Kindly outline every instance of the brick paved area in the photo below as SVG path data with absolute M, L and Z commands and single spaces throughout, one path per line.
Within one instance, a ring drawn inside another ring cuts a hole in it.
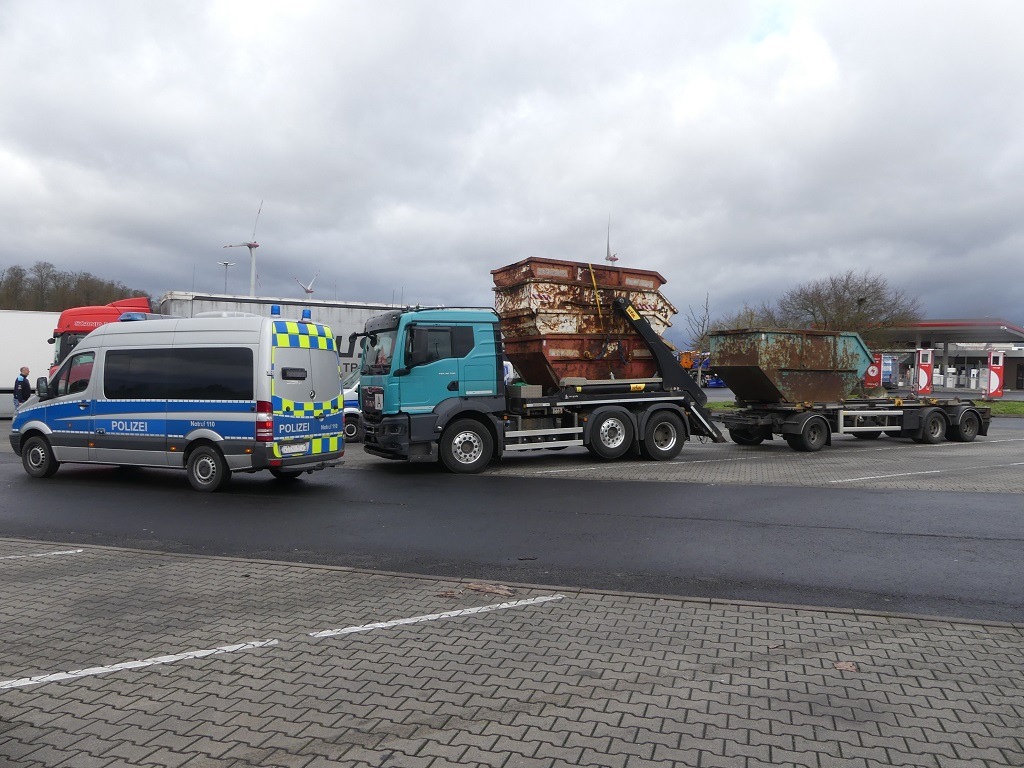
M 536 768 L 559 766 L 855 766 L 906 765 L 939 767 L 1024 765 L 1024 628 L 792 608 L 516 587 L 511 596 L 476 591 L 461 583 L 343 569 L 71 546 L 0 539 L 0 766 L 149 766 L 430 767 L 466 765 Z M 180 660 L 168 656 L 253 641 L 275 644 Z M 447 612 L 560 595 L 560 599 L 451 616 Z M 27 677 L 99 667 L 73 679 L 33 684 Z M 433 615 L 429 620 L 374 629 L 365 625 Z M 366 630 L 322 638 L 310 633 L 357 626 Z M 103 671 L 105 667 L 134 661 L 149 665 Z

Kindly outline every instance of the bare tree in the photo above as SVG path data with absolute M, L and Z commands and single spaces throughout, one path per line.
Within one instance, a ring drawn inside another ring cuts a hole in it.
M 688 307 L 686 319 L 689 332 L 691 349 L 696 353 L 696 367 L 697 375 L 696 379 L 698 386 L 702 386 L 703 370 L 701 366 L 703 359 L 703 351 L 710 351 L 710 344 L 709 335 L 711 331 L 711 319 L 709 294 L 706 294 L 703 307 L 696 312 L 693 307 Z
M 58 311 L 72 307 L 102 304 L 128 297 L 148 297 L 147 292 L 130 289 L 120 282 L 104 280 L 89 273 L 81 272 L 76 273 L 59 271 L 50 262 L 37 262 L 29 270 L 17 265 L 4 268 L 0 273 L 0 309 Z
M 861 272 L 850 270 L 845 273 L 802 284 L 787 291 L 773 303 L 766 302 L 756 309 L 746 307 L 736 315 L 720 319 L 715 324 L 715 328 L 800 328 L 837 331 L 850 331 L 869 336 L 873 330 L 916 322 L 923 316 L 918 299 L 902 289 L 892 287 L 884 277 L 867 271 Z

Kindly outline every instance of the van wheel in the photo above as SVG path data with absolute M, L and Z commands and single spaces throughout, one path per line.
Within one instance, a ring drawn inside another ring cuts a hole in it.
M 632 423 L 624 413 L 613 411 L 602 414 L 595 419 L 591 426 L 590 433 L 590 439 L 587 447 L 593 455 L 605 460 L 617 459 L 626 453 L 633 443 L 634 431 Z
M 214 492 L 220 489 L 230 478 L 230 472 L 222 455 L 216 448 L 206 445 L 202 445 L 193 450 L 189 457 L 187 465 L 187 474 L 192 487 L 196 490 L 204 492 Z
M 980 430 L 980 420 L 977 414 L 972 412 L 965 412 L 959 423 L 951 426 L 947 432 L 947 439 L 958 442 L 971 442 L 976 438 Z
M 669 412 L 660 412 L 651 417 L 647 424 L 642 445 L 644 454 L 651 459 L 660 461 L 672 459 L 679 454 L 683 445 L 683 426 L 678 416 Z
M 302 475 L 302 471 L 292 470 L 285 470 L 273 467 L 269 469 L 272 476 L 279 481 L 293 481 L 298 479 Z
M 442 463 L 447 470 L 460 474 L 470 474 L 480 472 L 491 460 L 493 453 L 493 441 L 487 428 L 477 421 L 470 419 L 461 419 L 449 425 L 442 435 L 439 452 Z
M 53 476 L 59 468 L 59 464 L 54 457 L 52 450 L 47 440 L 43 436 L 35 435 L 27 440 L 22 448 L 22 460 L 24 468 L 28 475 L 35 478 L 47 478 Z
M 360 417 L 356 415 L 345 416 L 344 427 L 344 438 L 346 442 L 357 443 L 362 442 L 364 431 L 360 421 Z

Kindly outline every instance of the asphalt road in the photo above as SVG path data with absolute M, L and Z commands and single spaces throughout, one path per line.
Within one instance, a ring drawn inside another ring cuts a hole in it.
M 0 453 L 0 536 L 339 565 L 451 577 L 904 612 L 993 620 L 1024 621 L 1024 546 L 1024 511 L 1020 492 L 957 492 L 955 471 L 920 469 L 917 490 L 838 485 L 825 474 L 819 485 L 796 487 L 771 471 L 774 465 L 809 476 L 813 471 L 860 465 L 867 450 L 873 461 L 932 467 L 939 461 L 989 467 L 1005 488 L 1024 476 L 1019 460 L 1024 420 L 1002 420 L 989 437 L 970 445 L 916 446 L 905 441 L 873 440 L 869 446 L 846 437 L 811 457 L 783 447 L 688 446 L 677 460 L 663 464 L 636 461 L 596 464 L 586 456 L 548 456 L 504 462 L 494 473 L 471 477 L 450 476 L 431 466 L 395 464 L 372 459 L 352 445 L 347 467 L 282 485 L 265 474 L 236 476 L 226 492 L 208 496 L 193 492 L 181 472 L 64 466 L 50 481 L 30 480 L 6 444 Z M 763 479 L 753 483 L 722 476 L 721 483 L 665 480 L 715 455 L 724 472 L 767 456 Z M 592 471 L 585 480 L 536 474 L 538 466 Z

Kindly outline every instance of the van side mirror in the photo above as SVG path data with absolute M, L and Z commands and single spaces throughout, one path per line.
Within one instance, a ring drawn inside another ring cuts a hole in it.
M 51 396 L 48 390 L 48 380 L 44 377 L 38 377 L 36 383 L 36 392 L 37 396 L 40 401 L 50 399 Z

